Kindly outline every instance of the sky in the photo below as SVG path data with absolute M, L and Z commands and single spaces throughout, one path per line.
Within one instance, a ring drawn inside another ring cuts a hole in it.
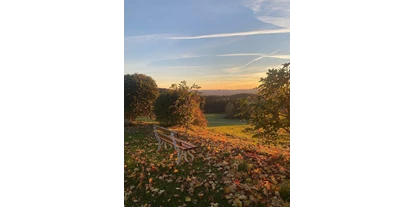
M 141 73 L 152 77 L 160 88 L 169 88 L 171 84 L 186 80 L 189 85 L 195 83 L 205 90 L 218 89 L 251 89 L 257 87 L 261 77 L 265 77 L 268 69 L 280 67 L 284 63 L 290 62 L 290 4 L 289 0 L 190 0 L 176 0 L 172 1 L 158 0 L 124 0 L 124 74 Z

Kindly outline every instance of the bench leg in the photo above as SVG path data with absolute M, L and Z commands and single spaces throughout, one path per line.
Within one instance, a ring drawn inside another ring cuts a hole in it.
M 170 150 L 172 147 L 172 145 L 168 145 L 171 147 L 169 148 L 167 147 L 167 143 L 165 141 L 164 143 L 164 147 L 166 150 Z
M 188 150 L 181 150 L 177 149 L 178 158 L 177 163 L 178 164 L 180 164 L 180 162 L 183 156 L 184 158 L 184 160 L 188 162 L 190 162 L 194 161 L 194 155 L 192 155 L 192 153 Z M 191 159 L 191 161 L 188 160 L 187 155 L 190 155 Z
M 164 142 L 160 139 L 159 142 L 157 152 L 161 149 L 163 143 L 164 145 Z
M 194 157 L 189 150 L 188 153 L 191 157 L 191 161 L 194 161 Z
M 188 163 L 189 161 L 187 158 L 187 151 L 188 150 L 184 151 L 184 158 Z
M 182 152 L 179 150 L 177 150 L 178 157 L 177 164 L 180 164 L 180 160 L 182 155 Z

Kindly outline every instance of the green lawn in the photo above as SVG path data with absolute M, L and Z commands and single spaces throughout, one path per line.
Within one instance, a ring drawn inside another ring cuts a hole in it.
M 254 143 L 263 143 L 263 140 L 257 138 L 253 138 L 254 133 L 250 132 L 243 132 L 243 130 L 250 126 L 246 121 L 235 119 L 228 119 L 224 118 L 226 114 L 205 114 L 206 118 L 208 121 L 208 130 L 214 133 L 219 133 L 228 136 L 230 136 L 241 139 L 241 140 L 250 141 Z M 282 138 L 275 142 L 278 145 L 285 146 L 283 147 L 289 146 L 290 141 L 288 136 L 287 138 Z
M 208 122 L 208 127 L 227 126 L 242 125 L 246 125 L 247 123 L 248 122 L 236 119 L 228 119 L 224 118 L 225 116 L 225 114 L 205 114 L 205 116 Z

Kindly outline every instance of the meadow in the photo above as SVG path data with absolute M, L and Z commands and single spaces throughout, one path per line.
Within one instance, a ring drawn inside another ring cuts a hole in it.
M 209 124 L 206 129 L 194 128 L 185 136 L 180 137 L 200 147 L 192 151 L 196 159 L 192 162 L 183 162 L 177 166 L 176 162 L 177 156 L 176 151 L 163 149 L 157 152 L 158 144 L 151 129 L 152 122 L 143 122 L 134 126 L 125 128 L 124 146 L 125 156 L 124 176 L 125 206 L 163 206 L 167 207 L 204 206 L 289 206 L 290 194 L 289 186 L 290 176 L 290 156 L 289 151 L 286 147 L 269 145 L 257 145 L 257 139 L 252 138 L 250 134 L 241 131 L 247 126 L 246 122 L 230 119 L 224 119 L 221 114 L 206 114 Z M 174 130 L 183 133 L 185 129 L 179 128 L 171 128 Z

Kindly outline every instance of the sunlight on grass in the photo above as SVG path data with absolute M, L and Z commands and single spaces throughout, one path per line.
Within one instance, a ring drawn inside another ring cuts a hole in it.
M 209 130 L 213 132 L 221 133 L 229 136 L 233 136 L 245 139 L 251 139 L 253 135 L 253 133 L 249 132 L 243 132 L 244 129 L 250 125 L 231 125 L 229 126 L 224 126 L 208 127 L 208 131 Z

